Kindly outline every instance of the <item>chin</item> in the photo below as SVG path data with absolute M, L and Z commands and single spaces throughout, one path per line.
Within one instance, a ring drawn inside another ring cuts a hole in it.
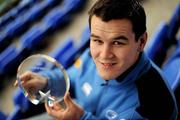
M 117 74 L 119 73 L 115 73 L 111 71 L 107 71 L 101 70 L 98 69 L 98 72 L 101 78 L 103 78 L 105 80 L 111 80 L 116 78 L 117 77 L 119 76 Z
M 111 80 L 117 78 L 115 76 L 106 74 L 100 74 L 101 77 L 105 80 Z

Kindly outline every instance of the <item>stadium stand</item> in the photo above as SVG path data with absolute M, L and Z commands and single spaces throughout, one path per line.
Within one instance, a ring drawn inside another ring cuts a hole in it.
M 26 33 L 21 36 L 20 41 L 20 48 L 17 49 L 19 50 L 16 50 L 17 48 L 10 46 L 0 54 L 0 74 L 9 74 L 8 69 L 13 69 L 11 70 L 17 69 L 17 66 L 14 66 L 13 62 L 14 63 L 19 64 L 20 61 L 22 61 L 22 58 L 26 57 L 33 51 L 37 48 L 37 46 L 41 44 L 46 36 L 48 36 L 50 32 L 49 33 L 50 29 L 52 32 L 52 28 L 58 28 L 54 26 L 56 26 L 57 24 L 59 28 L 59 25 L 64 23 L 64 19 L 66 20 L 68 19 L 64 16 L 68 16 L 69 11 L 64 11 L 67 9 L 62 9 L 59 7 L 58 7 L 59 9 L 60 10 L 55 12 L 59 13 L 57 17 L 59 18 L 55 19 L 52 19 L 55 17 L 54 16 L 50 16 L 48 15 L 52 15 L 51 13 L 46 15 L 49 16 L 49 17 L 48 21 L 46 18 L 46 22 L 47 24 L 42 23 L 32 26 L 33 27 L 26 32 Z M 25 50 L 27 53 L 28 54 L 24 53 Z M 74 7 L 76 7 L 75 5 Z M 56 13 L 55 15 L 57 15 Z M 54 22 L 52 23 L 50 22 Z M 51 26 L 52 24 L 53 26 Z M 55 22 L 55 25 L 54 23 Z M 16 52 L 17 51 L 19 52 Z
M 39 21 L 48 11 L 60 3 L 60 0 L 45 0 L 41 2 L 39 2 L 33 6 L 28 10 L 22 14 L 13 21 L 8 24 L 0 33 L 0 35 L 5 36 L 0 39 L 1 43 L 0 45 L 1 51 L 9 45 L 14 38 L 18 36 L 23 34 L 26 30 L 28 30 L 32 23 Z

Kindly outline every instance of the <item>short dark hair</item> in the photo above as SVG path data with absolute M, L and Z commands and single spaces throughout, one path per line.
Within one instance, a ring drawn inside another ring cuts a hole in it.
M 146 31 L 146 15 L 144 9 L 140 3 L 139 1 L 135 0 L 98 0 L 92 7 L 89 12 L 89 25 L 91 28 L 91 20 L 93 15 L 97 15 L 96 16 L 101 18 L 103 21 L 107 22 L 114 19 L 127 19 L 131 21 L 133 29 L 133 31 L 135 34 L 135 39 L 138 40 L 141 35 Z

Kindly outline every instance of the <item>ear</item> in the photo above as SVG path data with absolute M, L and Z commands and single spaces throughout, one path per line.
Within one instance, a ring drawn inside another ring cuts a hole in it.
M 139 42 L 139 48 L 138 49 L 139 51 L 143 51 L 144 48 L 147 41 L 148 36 L 147 33 L 148 32 L 144 32 L 140 37 L 139 40 L 140 44 Z

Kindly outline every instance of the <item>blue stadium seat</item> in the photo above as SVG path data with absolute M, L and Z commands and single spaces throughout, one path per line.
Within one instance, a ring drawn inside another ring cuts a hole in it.
M 39 0 L 22 0 L 17 6 L 13 8 L 8 12 L 4 15 L 0 17 L 0 29 L 10 22 L 10 21 L 14 20 L 17 16 L 19 16 L 28 9 L 35 3 Z
M 4 31 L 9 39 L 12 39 L 18 35 L 19 35 L 27 29 L 29 25 L 29 22 L 27 18 L 21 17 L 19 17 L 16 19 L 11 23 L 7 25 Z
M 175 50 L 173 51 L 172 55 L 168 58 L 167 62 L 163 65 L 163 70 L 168 80 L 168 82 L 173 90 L 176 85 L 174 85 L 174 83 L 179 83 L 176 81 L 176 82 L 174 81 L 177 80 L 177 77 L 180 71 L 180 40 L 179 40 Z
M 145 49 L 145 51 L 152 61 L 153 60 L 158 66 L 162 66 L 163 63 L 165 59 L 167 52 L 167 51 L 171 45 L 172 46 L 175 42 L 176 44 L 177 38 L 176 40 L 176 35 L 179 29 L 180 23 L 180 4 L 178 4 L 171 18 L 169 23 L 163 22 L 162 21 L 158 28 L 153 35 L 153 36 L 147 45 Z
M 1 15 L 0 22 L 0 30 L 2 30 L 2 26 L 3 27 L 12 20 L 14 19 L 14 16 L 12 16 L 12 12 L 10 12 L 14 10 L 14 9 L 10 11 L 9 12 L 2 16 Z
M 41 2 L 38 4 L 37 4 L 30 9 L 30 10 L 26 12 L 26 14 L 19 17 L 13 22 L 6 27 L 5 32 L 10 38 L 12 38 L 16 36 L 24 31 L 28 28 L 30 23 L 33 22 L 41 17 L 47 12 L 48 8 L 52 6 L 55 2 L 56 4 L 56 0 L 46 0 L 42 2 Z
M 69 38 L 71 37 L 67 38 L 62 44 L 61 42 L 59 46 L 58 44 L 58 47 L 52 51 L 49 55 L 57 60 L 58 60 L 58 58 L 62 56 L 62 55 L 67 53 L 65 52 L 72 47 L 73 47 L 74 43 L 74 42 L 73 38 Z
M 10 43 L 10 41 L 6 33 L 2 32 L 0 32 L 0 54 Z
M 60 7 L 58 6 L 59 7 L 55 8 L 51 11 L 44 17 L 42 21 L 44 25 L 45 24 L 48 25 L 52 31 L 56 30 L 61 24 L 62 26 L 62 23 L 64 23 L 68 21 L 69 17 L 68 14 L 69 16 L 68 12 L 63 9 L 61 5 Z
M 90 33 L 88 26 L 87 28 L 84 28 L 86 29 L 82 32 L 81 39 L 78 44 L 74 45 L 76 44 L 72 45 L 74 46 L 72 47 L 66 51 L 66 54 L 64 54 L 61 56 L 59 56 L 58 61 L 65 67 L 63 68 L 67 68 L 74 63 L 74 62 L 80 55 L 89 45 L 89 41 Z
M 55 0 L 44 0 L 44 1 L 39 3 L 35 5 L 29 10 L 27 11 L 23 14 L 17 18 L 12 22 L 8 24 L 2 32 L 5 33 L 4 37 L 1 38 L 3 42 L 1 43 L 10 43 L 11 41 L 6 42 L 7 37 L 10 41 L 11 40 L 15 37 L 17 37 L 17 35 L 21 35 L 22 33 L 28 29 L 32 22 L 33 22 L 43 16 L 44 16 L 47 11 L 51 8 L 56 5 L 59 5 L 57 4 L 61 1 Z M 1 44 L 0 47 L 2 46 L 6 46 L 7 45 Z
M 15 8 L 14 9 L 16 10 L 15 14 L 12 15 L 17 15 L 31 7 L 33 6 L 31 5 L 37 4 L 35 3 L 40 2 L 40 0 L 22 0 L 19 5 Z
M 63 5 L 64 6 L 59 6 L 55 8 L 47 14 L 43 20 L 44 24 L 50 25 L 52 30 L 54 30 L 58 28 L 61 23 L 64 23 L 68 21 L 69 19 L 69 15 L 73 12 L 71 11 L 75 11 L 81 7 L 82 7 L 82 6 L 85 1 L 86 0 L 64 0 Z
M 68 11 L 70 13 L 78 11 L 84 4 L 86 1 L 87 0 L 65 0 L 64 3 L 64 10 L 65 8 L 67 12 Z
M 9 60 L 9 57 L 12 57 L 13 53 L 15 56 L 16 52 L 16 47 L 13 45 L 9 46 L 5 51 L 2 52 L 4 53 L 0 54 L 0 74 L 6 73 L 5 72 L 6 67 L 5 67 Z
M 40 24 L 41 25 L 36 25 L 34 26 L 21 37 L 20 40 L 21 43 L 20 43 L 22 47 L 27 49 L 31 51 L 35 50 L 39 44 L 40 45 L 43 41 L 43 39 L 47 36 L 49 32 L 48 33 L 49 29 L 49 26 L 42 25 Z
M 148 42 L 146 46 L 145 51 L 151 60 L 155 62 L 158 66 L 161 66 L 165 58 L 169 45 L 171 45 L 169 39 L 167 38 L 168 30 L 168 26 L 165 22 L 161 22 L 161 23 L 158 27 L 156 31 L 154 32 L 153 36 L 149 42 Z
M 11 74 L 15 72 L 18 66 L 23 59 L 30 54 L 29 52 L 23 49 L 17 49 L 16 46 L 14 46 L 13 44 L 11 45 L 0 54 L 0 74 L 3 75 Z
M 81 35 L 80 43 L 78 47 L 80 52 L 84 51 L 84 48 L 85 50 L 88 46 L 89 48 L 90 39 L 89 41 L 90 37 L 90 30 L 88 25 L 83 31 Z
M 61 43 L 59 47 L 58 45 L 58 48 L 57 48 L 50 53 L 49 56 L 53 57 L 54 58 L 59 62 L 60 62 L 59 59 L 60 57 L 61 59 L 64 54 L 69 54 L 67 53 L 68 49 L 71 49 L 73 47 L 74 41 L 72 38 L 69 38 L 64 41 L 66 42 Z M 41 61 L 37 61 L 39 62 L 38 65 L 38 66 L 43 67 L 49 66 L 47 67 L 53 69 L 54 67 L 54 65 L 47 63 L 48 62 L 43 60 Z M 64 66 L 62 63 L 61 64 Z
M 176 40 L 175 36 L 176 38 L 176 35 L 177 31 L 178 32 L 180 25 L 180 1 L 176 8 L 171 18 L 169 23 L 169 27 L 168 38 L 171 40 Z
M 44 0 L 44 1 L 38 4 L 37 4 L 31 8 L 25 16 L 30 22 L 31 22 L 40 18 L 45 15 L 48 11 L 50 9 L 56 5 L 58 5 L 57 2 L 58 4 L 59 0 Z

